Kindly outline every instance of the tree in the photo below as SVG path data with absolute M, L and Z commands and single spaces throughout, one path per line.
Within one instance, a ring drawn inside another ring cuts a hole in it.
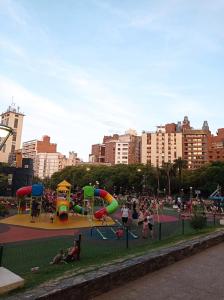
M 182 175 L 183 169 L 186 169 L 187 167 L 187 161 L 182 159 L 180 156 L 178 159 L 174 160 L 174 169 L 177 171 L 178 175 L 178 179 L 181 186 L 182 184 Z
M 173 173 L 174 169 L 174 165 L 172 163 L 168 162 L 166 163 L 164 163 L 163 166 L 163 170 L 165 171 L 167 178 L 168 194 L 169 195 L 171 195 L 171 176 Z

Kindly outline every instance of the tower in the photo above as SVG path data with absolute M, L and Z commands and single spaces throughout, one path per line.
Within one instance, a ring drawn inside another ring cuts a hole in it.
M 20 108 L 18 107 L 16 108 L 14 103 L 13 103 L 8 107 L 7 111 L 1 114 L 1 123 L 10 127 L 13 129 L 13 135 L 9 137 L 1 152 L 0 153 L 0 162 L 3 162 L 8 163 L 10 158 L 11 157 L 15 155 L 15 151 L 19 149 L 20 149 L 22 132 L 24 114 L 20 112 Z

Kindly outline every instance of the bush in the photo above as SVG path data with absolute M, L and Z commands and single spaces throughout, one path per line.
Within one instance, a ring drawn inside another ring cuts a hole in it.
M 0 204 L 0 216 L 3 217 L 4 217 L 9 214 L 9 211 L 8 210 L 4 205 Z
M 195 215 L 191 218 L 190 223 L 191 227 L 196 230 L 202 229 L 202 228 L 206 227 L 207 223 L 207 219 L 206 216 L 200 215 Z

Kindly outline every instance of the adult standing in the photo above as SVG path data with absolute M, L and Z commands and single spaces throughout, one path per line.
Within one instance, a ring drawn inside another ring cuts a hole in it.
M 153 239 L 153 233 L 154 221 L 154 217 L 152 211 L 149 211 L 149 213 L 147 217 L 148 226 L 150 233 L 150 234 Z
M 122 207 L 121 211 L 122 215 L 121 214 L 122 220 L 123 227 L 124 226 L 127 224 L 129 215 L 129 209 L 126 204 Z

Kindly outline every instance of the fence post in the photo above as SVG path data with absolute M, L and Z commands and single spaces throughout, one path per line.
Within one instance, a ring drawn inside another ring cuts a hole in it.
M 161 240 L 162 234 L 162 223 L 159 223 L 159 240 Z
M 0 268 L 2 266 L 2 262 L 3 252 L 3 245 L 0 245 Z
M 130 247 L 129 246 L 129 229 L 127 225 L 126 227 L 126 248 Z
M 183 217 L 182 219 L 182 232 L 183 236 L 185 232 L 185 221 Z
M 77 260 L 80 260 L 81 244 L 81 234 L 79 234 L 79 237 L 77 243 L 78 241 L 78 249 Z

